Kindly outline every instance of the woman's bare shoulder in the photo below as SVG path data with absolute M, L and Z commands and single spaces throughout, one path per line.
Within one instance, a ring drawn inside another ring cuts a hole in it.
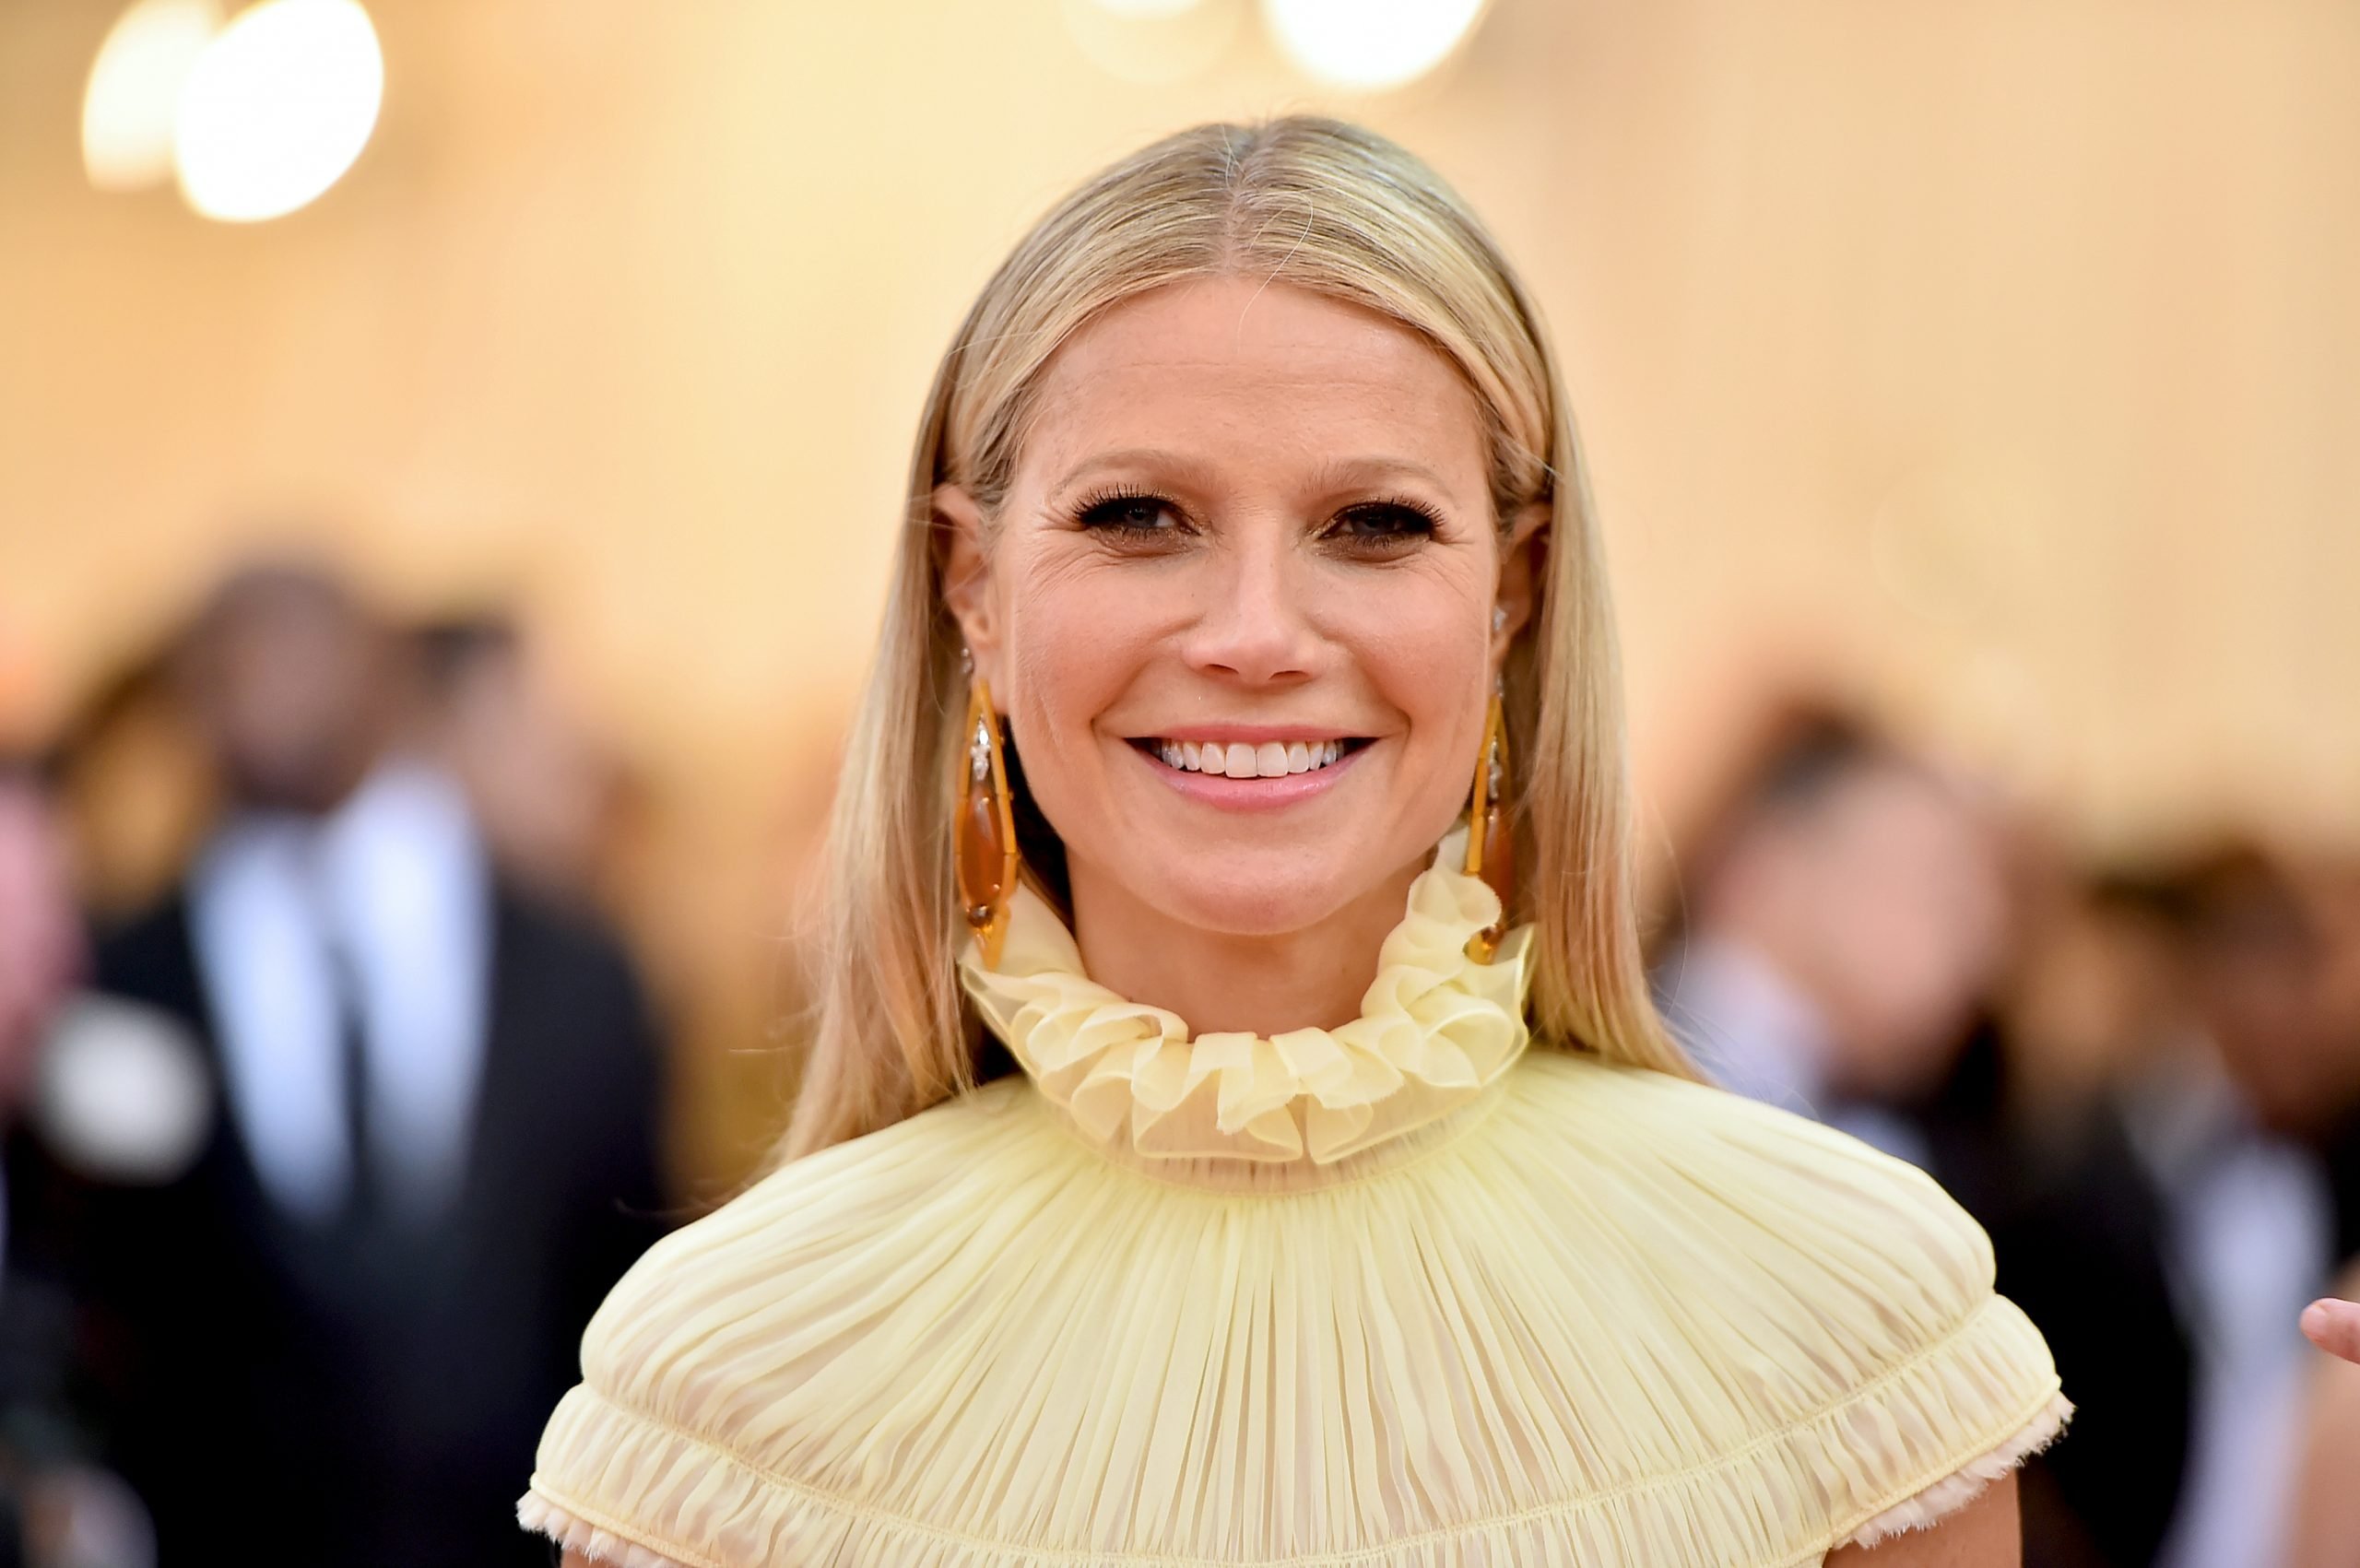
M 2022 1552 L 2015 1476 L 2012 1473 L 1997 1479 L 1971 1501 L 1925 1528 L 1906 1530 L 1867 1547 L 1847 1546 L 1831 1552 L 1824 1561 L 1825 1568 L 2021 1568 Z

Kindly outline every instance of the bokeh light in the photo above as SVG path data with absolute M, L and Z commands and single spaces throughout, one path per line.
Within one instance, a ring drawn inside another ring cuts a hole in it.
M 222 26 L 223 15 L 216 0 L 137 0 L 117 19 L 100 49 L 88 83 L 82 118 L 82 145 L 86 171 L 92 184 L 101 190 L 128 191 L 160 183 L 172 174 L 175 123 L 182 90 L 195 65 Z
M 229 221 L 254 221 L 292 212 L 324 194 L 353 164 L 375 126 L 384 90 L 384 61 L 374 29 L 357 0 L 266 0 L 236 18 L 199 59 L 180 97 L 175 152 L 182 191 L 193 207 L 205 216 Z
M 1484 0 L 1263 0 L 1264 15 L 1271 36 L 1295 65 L 1320 80 L 1343 88 L 1372 91 L 1404 86 L 1440 64 L 1472 29 L 1483 7 Z

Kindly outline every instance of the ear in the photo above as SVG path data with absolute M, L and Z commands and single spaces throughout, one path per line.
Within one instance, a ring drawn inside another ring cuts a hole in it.
M 991 590 L 990 557 L 985 547 L 983 511 L 964 487 L 944 483 L 932 491 L 932 537 L 937 554 L 944 601 L 974 658 L 977 673 L 996 688 L 999 688 L 999 631 Z
M 1508 648 L 1537 614 L 1540 587 L 1545 577 L 1551 503 L 1542 500 L 1522 507 L 1500 536 L 1500 569 L 1494 603 L 1505 615 L 1493 630 L 1491 661 L 1495 675 L 1504 665 Z

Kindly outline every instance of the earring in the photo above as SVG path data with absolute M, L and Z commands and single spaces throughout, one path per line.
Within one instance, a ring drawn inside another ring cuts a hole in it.
M 1503 683 L 1497 681 L 1488 705 L 1483 739 L 1474 777 L 1465 870 L 1467 875 L 1480 878 L 1497 894 L 1502 911 L 1498 920 L 1469 939 L 1466 951 L 1480 962 L 1490 962 L 1504 937 L 1514 893 L 1515 855 L 1509 833 L 1506 795 L 1508 751 Z
M 962 648 L 962 663 L 971 673 L 971 687 L 958 783 L 959 806 L 954 829 L 958 888 L 965 920 L 979 943 L 985 968 L 996 968 L 1007 926 L 1007 908 L 1017 881 L 1018 850 L 997 717 L 985 679 L 973 673 L 973 657 Z

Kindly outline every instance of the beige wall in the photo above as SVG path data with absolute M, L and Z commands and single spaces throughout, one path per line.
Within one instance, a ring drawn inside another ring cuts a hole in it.
M 1212 71 L 1173 87 L 1118 81 L 1072 44 L 1057 1 L 379 0 L 389 75 L 384 121 L 351 176 L 310 210 L 253 228 L 201 222 L 168 194 L 101 196 L 83 183 L 76 140 L 80 88 L 113 0 L 21 0 L 0 9 L 0 678 L 65 698 L 99 663 L 153 631 L 256 519 L 299 518 L 414 602 L 512 583 L 550 620 L 585 702 L 658 772 L 678 875 L 651 921 L 695 1020 L 698 1169 L 722 1171 L 765 1120 L 761 1070 L 721 1055 L 756 1036 L 781 887 L 869 637 L 922 382 L 970 293 L 1025 222 L 1076 176 L 1159 131 L 1210 115 L 1341 107 L 1421 148 L 1491 217 L 1555 323 L 1610 527 L 1645 775 L 1668 801 L 1767 645 L 1803 640 L 1931 735 L 1986 756 L 2096 838 L 2135 838 L 2223 809 L 2262 808 L 2351 838 L 2360 820 L 2360 8 L 2338 0 L 1786 0 L 1711 5 L 1500 0 L 1460 61 L 1410 92 L 1355 102 L 1321 97 L 1275 61 L 1249 27 Z

